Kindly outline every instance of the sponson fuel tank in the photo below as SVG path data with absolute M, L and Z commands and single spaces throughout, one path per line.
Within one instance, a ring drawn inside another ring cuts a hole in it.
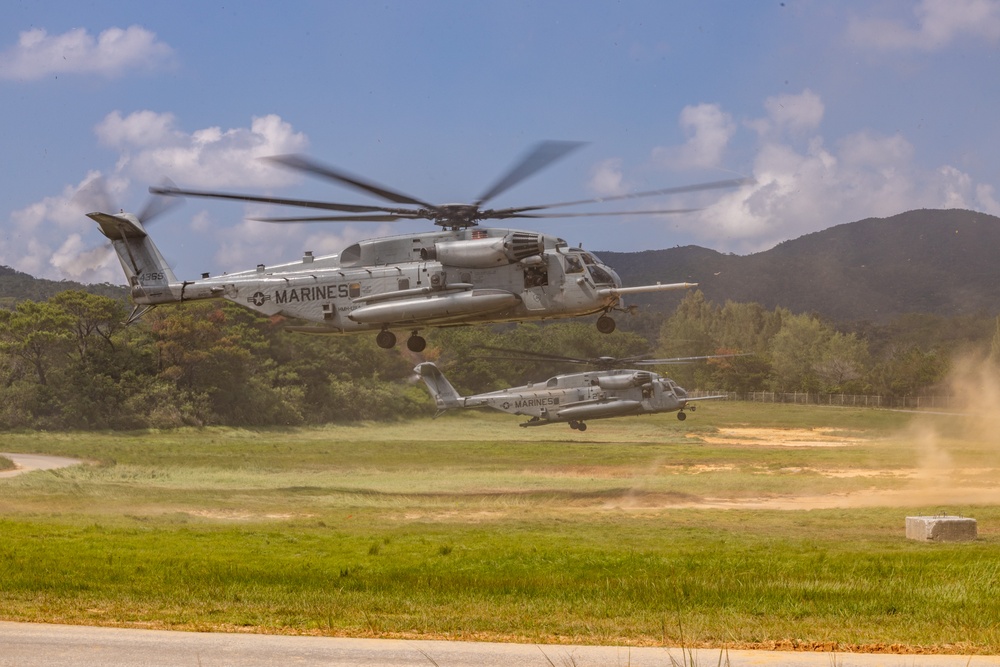
M 493 289 L 475 289 L 458 293 L 422 298 L 412 298 L 374 304 L 357 308 L 349 313 L 348 317 L 355 322 L 367 324 L 381 324 L 419 322 L 442 320 L 461 315 L 495 312 L 517 305 L 520 301 L 520 297 L 508 291 Z
M 436 260 L 445 265 L 463 268 L 488 268 L 515 263 L 525 258 L 541 254 L 544 250 L 544 243 L 541 235 L 527 232 L 516 231 L 501 237 L 495 237 L 448 241 L 438 241 L 434 245 L 421 249 L 421 260 Z
M 569 407 L 559 410 L 556 414 L 559 419 L 574 420 L 594 419 L 636 413 L 641 409 L 642 405 L 640 401 L 632 400 L 614 400 L 604 402 L 578 405 Z

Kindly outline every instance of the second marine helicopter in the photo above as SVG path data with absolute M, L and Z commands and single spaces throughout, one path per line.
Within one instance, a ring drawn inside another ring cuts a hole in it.
M 270 157 L 275 163 L 344 185 L 400 206 L 348 204 L 165 187 L 149 188 L 156 195 L 198 197 L 293 206 L 338 212 L 342 214 L 305 217 L 259 218 L 274 223 L 335 221 L 374 222 L 427 219 L 444 230 L 360 241 L 335 254 L 317 257 L 308 252 L 299 260 L 193 280 L 178 280 L 150 238 L 140 217 L 125 213 L 89 213 L 113 245 L 129 282 L 135 307 L 130 322 L 157 305 L 220 297 L 268 316 L 279 315 L 311 323 L 288 328 L 293 331 L 318 334 L 341 334 L 377 331 L 377 344 L 386 349 L 396 345 L 396 331 L 410 331 L 406 347 L 417 353 L 427 345 L 420 329 L 458 325 L 555 319 L 599 314 L 595 325 L 605 334 L 617 327 L 609 312 L 625 310 L 621 298 L 627 294 L 689 288 L 693 284 L 678 283 L 623 287 L 617 274 L 590 252 L 570 247 L 563 239 L 535 232 L 477 226 L 481 220 L 676 213 L 694 210 L 682 209 L 588 213 L 547 213 L 543 210 L 573 205 L 737 186 L 745 180 L 734 179 L 605 198 L 501 209 L 483 209 L 486 202 L 578 147 L 580 143 L 547 141 L 537 145 L 471 204 L 434 205 L 297 155 Z
M 498 348 L 485 348 L 522 356 L 492 357 L 507 361 L 552 361 L 593 367 L 590 371 L 555 375 L 545 381 L 468 396 L 461 396 L 433 362 L 422 362 L 413 370 L 425 384 L 440 414 L 450 409 L 463 408 L 488 408 L 517 415 L 529 416 L 530 420 L 519 423 L 522 428 L 566 422 L 573 430 L 587 431 L 586 420 L 672 412 L 683 422 L 686 418 L 685 408 L 695 412 L 694 402 L 727 398 L 723 395 L 690 397 L 687 391 L 671 379 L 651 371 L 634 369 L 639 366 L 676 365 L 743 355 L 730 354 L 662 359 L 635 357 L 620 359 L 605 357 L 587 359 Z

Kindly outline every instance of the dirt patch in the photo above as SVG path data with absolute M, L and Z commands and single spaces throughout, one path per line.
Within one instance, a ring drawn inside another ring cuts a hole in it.
M 409 512 L 402 515 L 401 520 L 408 522 L 427 522 L 431 523 L 442 522 L 452 522 L 459 521 L 465 523 L 480 523 L 501 520 L 508 518 L 510 513 L 502 511 L 467 511 L 449 510 L 447 511 Z
M 742 427 L 732 427 L 730 428 L 721 428 L 715 434 L 692 434 L 688 437 L 697 438 L 708 444 L 719 444 L 760 445 L 790 447 L 842 447 L 858 445 L 869 441 L 853 435 L 851 431 L 829 428 L 799 429 L 777 429 Z
M 250 521 L 269 520 L 282 521 L 305 518 L 310 518 L 314 516 L 307 514 L 273 513 L 257 514 L 243 511 L 207 510 L 186 510 L 185 513 L 191 516 L 207 519 L 229 521 Z

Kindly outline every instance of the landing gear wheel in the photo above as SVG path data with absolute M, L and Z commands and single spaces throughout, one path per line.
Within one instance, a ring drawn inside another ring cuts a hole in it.
M 376 336 L 376 342 L 378 346 L 384 349 L 390 349 L 395 346 L 397 340 L 395 334 L 387 330 L 383 330 Z
M 407 339 L 407 348 L 411 351 L 417 353 L 422 352 L 426 347 L 426 340 L 422 337 L 414 333 Z
M 577 429 L 582 432 L 587 430 L 587 426 L 585 423 L 581 422 L 578 425 Z
M 680 421 L 684 421 L 686 418 L 686 413 L 680 410 L 677 414 L 677 419 Z
M 616 324 L 613 318 L 603 314 L 596 322 L 596 326 L 599 332 L 605 334 L 609 334 L 616 330 Z
M 569 427 L 574 430 L 575 430 L 579 427 L 579 423 L 574 420 L 572 420 L 568 422 Z

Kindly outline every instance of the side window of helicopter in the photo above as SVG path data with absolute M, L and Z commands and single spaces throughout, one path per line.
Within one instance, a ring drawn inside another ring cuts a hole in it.
M 568 273 L 582 273 L 584 269 L 581 261 L 576 254 L 565 255 L 566 271 Z
M 410 285 L 409 278 L 400 278 L 398 281 L 398 290 L 404 290 L 409 289 Z
M 349 298 L 358 298 L 361 294 L 361 287 L 360 283 L 355 282 L 349 284 Z
M 525 289 L 536 287 L 540 287 L 548 285 L 548 275 L 547 266 L 542 265 L 540 266 L 530 266 L 525 268 L 524 273 L 524 285 Z
M 546 383 L 546 387 L 549 388 L 557 388 L 558 386 L 559 381 L 558 377 L 551 377 Z

